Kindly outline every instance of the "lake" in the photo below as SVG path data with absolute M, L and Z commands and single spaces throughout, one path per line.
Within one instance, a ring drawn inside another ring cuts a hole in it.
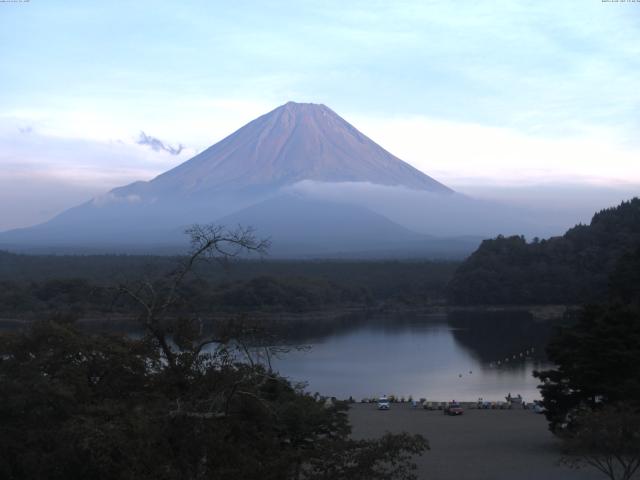
M 541 398 L 536 388 L 539 382 L 531 375 L 534 370 L 550 367 L 543 353 L 555 322 L 534 320 L 530 313 L 522 311 L 471 312 L 466 311 L 448 314 L 405 313 L 366 315 L 361 313 L 331 316 L 328 320 L 304 315 L 275 327 L 277 335 L 284 343 L 308 346 L 306 350 L 293 350 L 271 361 L 274 368 L 294 382 L 307 382 L 307 391 L 340 398 L 352 397 L 357 400 L 389 395 L 428 399 L 434 401 L 474 401 L 481 397 L 489 402 L 503 400 L 508 393 L 522 395 L 526 401 Z M 142 334 L 135 327 L 128 329 L 105 322 L 91 326 L 99 331 L 120 331 L 134 337 Z M 18 328 L 9 322 L 0 329 Z
M 521 395 L 528 401 L 540 398 L 537 388 L 538 382 L 532 375 L 533 370 L 549 367 L 544 356 L 544 348 L 552 328 L 550 322 L 535 322 L 529 314 L 513 312 L 473 313 L 466 312 L 446 315 L 396 315 L 357 322 L 353 325 L 320 335 L 299 336 L 298 343 L 309 345 L 308 351 L 293 351 L 282 355 L 273 362 L 274 368 L 293 381 L 307 381 L 307 391 L 340 398 L 352 397 L 356 399 L 376 397 L 384 394 L 442 401 L 454 400 L 469 401 L 481 398 L 491 401 L 503 400 L 508 393 Z

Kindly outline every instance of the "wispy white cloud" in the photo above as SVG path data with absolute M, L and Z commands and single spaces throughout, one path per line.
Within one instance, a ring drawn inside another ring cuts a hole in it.
M 95 206 L 100 207 L 116 203 L 134 204 L 138 203 L 143 199 L 138 195 L 132 194 L 123 196 L 117 195 L 111 192 L 95 197 L 92 202 Z
M 184 145 L 180 144 L 173 146 L 157 138 L 147 134 L 142 130 L 136 143 L 139 145 L 145 145 L 149 147 L 154 151 L 158 152 L 163 151 L 168 153 L 171 155 L 179 155 L 184 149 Z

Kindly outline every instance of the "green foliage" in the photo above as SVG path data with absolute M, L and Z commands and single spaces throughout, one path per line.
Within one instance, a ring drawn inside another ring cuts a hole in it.
M 576 408 L 586 406 L 593 409 L 600 402 L 611 403 L 628 401 L 640 408 L 640 321 L 640 310 L 634 307 L 618 305 L 610 306 L 593 306 L 585 308 L 577 325 L 562 329 L 548 347 L 547 352 L 549 359 L 559 367 L 555 369 L 535 373 L 544 382 L 540 387 L 552 431 L 570 421 L 570 415 Z
M 640 305 L 640 247 L 633 252 L 625 254 L 619 261 L 610 279 L 610 291 L 612 296 L 612 300 L 627 304 Z
M 125 462 L 132 449 L 145 450 L 144 442 L 153 443 L 153 435 L 146 440 L 141 434 L 154 435 L 154 426 L 148 423 L 150 417 L 138 414 L 139 406 L 147 404 L 152 410 L 158 399 L 149 384 L 151 370 L 158 365 L 158 356 L 145 350 L 142 344 L 113 337 L 86 337 L 74 330 L 69 324 L 42 323 L 34 325 L 29 334 L 3 335 L 0 342 L 0 417 L 3 427 L 0 431 L 0 477 L 9 479 L 18 478 L 93 478 L 117 477 L 116 470 L 126 478 L 135 475 L 135 471 L 124 472 L 114 465 Z
M 280 278 L 268 276 L 260 276 L 247 281 L 221 285 L 213 295 L 212 304 L 233 306 L 237 308 L 266 310 L 275 309 L 290 311 L 302 311 L 321 308 L 330 305 L 353 304 L 368 304 L 371 300 L 370 296 L 364 289 L 348 288 L 341 287 L 333 282 L 322 279 L 315 279 L 302 277 L 290 278 Z
M 597 212 L 588 226 L 579 225 L 567 231 L 564 236 L 527 243 L 523 236 L 499 237 L 492 240 L 485 240 L 476 251 L 459 267 L 447 288 L 449 302 L 461 304 L 574 304 L 606 299 L 608 278 L 622 257 L 640 245 L 640 199 L 635 198 L 616 207 Z
M 211 269 L 199 264 L 194 266 L 195 275 L 181 285 L 181 293 L 188 299 L 191 312 L 239 312 L 246 311 L 277 312 L 300 312 L 356 305 L 361 306 L 384 303 L 421 304 L 442 301 L 444 287 L 458 264 L 431 262 L 292 262 L 278 262 L 238 261 L 228 270 Z M 78 317 L 85 314 L 122 313 L 131 312 L 131 299 L 116 296 L 112 286 L 118 278 L 158 278 L 158 273 L 172 270 L 183 258 L 177 257 L 93 256 L 79 257 L 28 256 L 4 254 L 0 256 L 0 317 L 28 316 L 41 317 L 57 311 L 71 313 Z M 96 272 L 101 267 L 105 268 L 102 274 Z M 68 271 L 77 275 L 69 278 Z M 108 273 L 119 270 L 120 275 Z
M 346 415 L 347 405 L 339 403 L 330 407 L 292 386 L 282 377 L 255 363 L 243 361 L 235 347 L 237 340 L 219 345 L 209 353 L 199 353 L 187 339 L 194 334 L 184 328 L 182 348 L 173 346 L 176 360 L 171 366 L 162 357 L 156 341 L 151 336 L 138 340 L 115 336 L 95 336 L 79 332 L 71 323 L 41 322 L 27 332 L 1 335 L 0 343 L 0 477 L 7 479 L 185 479 L 208 478 L 231 479 L 415 479 L 411 458 L 428 448 L 421 436 L 389 435 L 374 441 L 352 441 Z
M 555 432 L 560 427 L 572 428 L 572 414 L 581 409 L 596 409 L 603 405 L 625 403 L 640 412 L 640 312 L 640 277 L 636 271 L 630 271 L 629 266 L 640 265 L 640 249 L 623 257 L 611 277 L 608 303 L 588 306 L 579 313 L 577 323 L 560 329 L 547 348 L 548 357 L 558 368 L 535 373 L 544 382 L 540 387 L 551 428 Z
M 584 465 L 593 467 L 612 480 L 631 480 L 635 473 L 640 467 L 640 414 L 627 404 L 622 403 L 614 405 L 608 405 L 595 410 L 583 409 L 576 413 L 573 421 L 574 425 L 571 431 L 567 431 L 562 434 L 565 453 L 564 461 L 573 467 L 580 467 Z

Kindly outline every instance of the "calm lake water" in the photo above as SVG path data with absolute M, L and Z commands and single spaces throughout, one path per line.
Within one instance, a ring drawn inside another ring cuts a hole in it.
M 544 348 L 551 330 L 550 322 L 534 322 L 528 314 L 499 312 L 476 314 L 467 313 L 445 316 L 420 315 L 380 318 L 320 335 L 303 336 L 297 341 L 310 346 L 309 351 L 292 351 L 273 361 L 273 366 L 292 381 L 306 381 L 308 391 L 341 398 L 352 396 L 357 400 L 367 397 L 377 397 L 383 394 L 443 401 L 455 399 L 462 401 L 476 400 L 480 397 L 492 401 L 503 400 L 508 393 L 521 395 L 528 401 L 540 398 L 537 388 L 538 382 L 532 375 L 533 370 L 549 367 L 544 357 Z
M 274 368 L 294 382 L 306 382 L 309 393 L 318 392 L 322 395 L 357 399 L 378 397 L 384 394 L 441 401 L 474 401 L 481 397 L 489 402 L 503 400 L 508 393 L 521 395 L 528 401 L 540 398 L 537 388 L 538 382 L 532 375 L 533 370 L 550 367 L 543 354 L 553 327 L 552 321 L 535 321 L 527 312 L 460 312 L 448 315 L 409 314 L 378 315 L 372 319 L 358 314 L 324 320 L 305 319 L 287 324 L 277 333 L 290 344 L 309 346 L 307 350 L 293 350 L 271 361 Z M 134 330 L 125 332 L 133 336 L 141 334 Z M 5 324 L 2 329 L 11 328 Z

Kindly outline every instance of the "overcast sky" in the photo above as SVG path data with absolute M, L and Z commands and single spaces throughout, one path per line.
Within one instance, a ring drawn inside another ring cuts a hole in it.
M 259 115 L 289 100 L 326 104 L 388 150 L 451 187 L 478 194 L 530 198 L 535 189 L 567 187 L 572 196 L 589 189 L 613 193 L 611 199 L 640 189 L 640 2 L 617 3 L 598 0 L 510 1 L 293 1 L 289 2 L 137 1 L 90 2 L 33 0 L 21 3 L 0 3 L 0 230 L 34 223 L 116 186 L 153 176 L 187 159 Z

